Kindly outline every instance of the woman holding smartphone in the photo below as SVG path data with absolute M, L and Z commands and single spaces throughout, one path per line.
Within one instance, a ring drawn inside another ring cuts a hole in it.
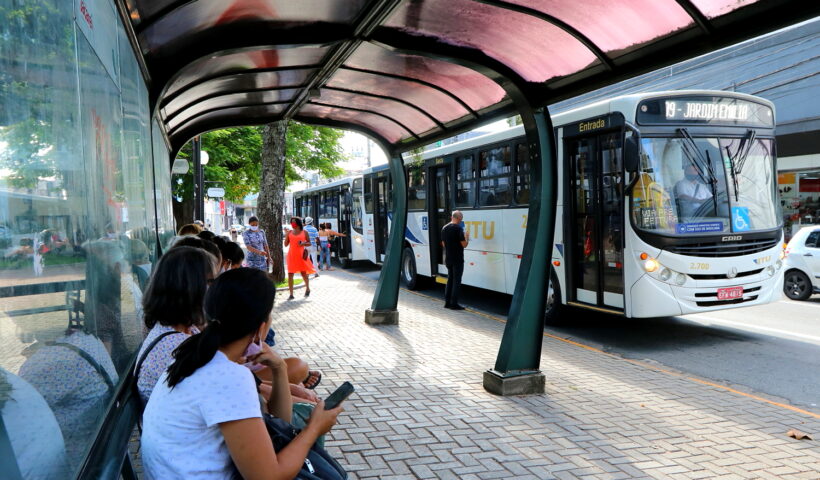
M 174 362 L 159 380 L 145 410 L 141 445 L 144 470 L 147 479 L 188 478 L 230 480 L 238 473 L 246 480 L 292 479 L 297 475 L 311 447 L 319 436 L 331 430 L 342 407 L 326 410 L 322 401 L 314 408 L 306 427 L 283 449 L 276 454 L 262 418 L 255 382 L 250 371 L 238 363 L 246 360 L 269 367 L 273 375 L 273 392 L 267 406 L 272 414 L 286 421 L 291 421 L 291 402 L 285 361 L 261 341 L 270 329 L 272 308 L 276 291 L 265 272 L 248 268 L 240 268 L 220 274 L 204 298 L 208 326 L 182 343 L 174 353 Z M 248 348 L 253 342 L 261 346 L 261 352 L 248 356 Z
M 297 217 L 292 217 L 290 221 L 292 229 L 290 232 L 284 231 L 284 246 L 289 248 L 286 259 L 288 274 L 289 300 L 294 299 L 293 290 L 293 277 L 296 272 L 300 273 L 306 286 L 305 297 L 310 296 L 309 275 L 315 272 L 307 254 L 306 247 L 310 246 L 310 239 L 308 234 L 304 231 L 301 219 Z

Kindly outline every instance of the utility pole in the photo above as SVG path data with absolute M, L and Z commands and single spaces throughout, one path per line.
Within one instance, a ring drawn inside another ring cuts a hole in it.
M 366 141 L 367 149 L 367 167 L 370 168 L 371 166 L 371 148 L 370 143 L 371 143 L 369 138 L 365 137 Z
M 201 140 L 199 136 L 196 136 L 192 142 L 192 151 L 194 167 L 194 220 L 200 220 L 204 222 L 204 207 L 203 174 L 201 160 Z

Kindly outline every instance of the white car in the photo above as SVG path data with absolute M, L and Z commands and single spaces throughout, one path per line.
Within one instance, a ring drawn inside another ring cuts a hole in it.
M 790 299 L 799 300 L 807 300 L 814 293 L 820 293 L 820 226 L 803 227 L 792 237 L 787 246 L 785 263 L 784 292 Z

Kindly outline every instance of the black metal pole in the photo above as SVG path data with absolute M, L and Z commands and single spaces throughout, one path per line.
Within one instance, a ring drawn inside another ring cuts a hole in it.
M 194 170 L 194 220 L 200 220 L 204 222 L 204 206 L 203 175 L 201 161 L 201 138 L 198 136 L 193 139 L 192 143 Z

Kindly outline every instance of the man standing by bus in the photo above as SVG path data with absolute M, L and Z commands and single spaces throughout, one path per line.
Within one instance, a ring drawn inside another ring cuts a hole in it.
M 448 277 L 445 292 L 445 308 L 456 310 L 462 310 L 465 308 L 458 304 L 458 295 L 464 269 L 464 250 L 467 246 L 469 242 L 469 232 L 465 230 L 462 211 L 454 210 L 451 215 L 451 222 L 444 226 L 441 233 L 441 244 L 444 249 L 445 259 L 445 263 L 448 273 Z

